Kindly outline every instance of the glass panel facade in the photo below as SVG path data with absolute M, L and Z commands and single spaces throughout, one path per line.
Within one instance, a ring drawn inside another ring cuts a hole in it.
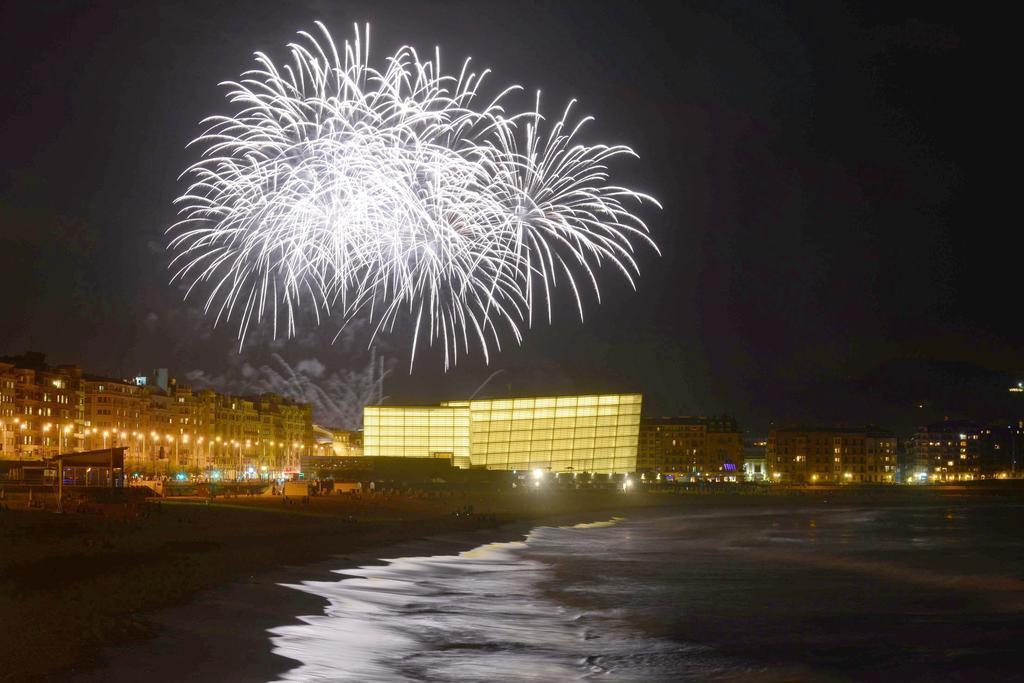
M 365 406 L 364 411 L 364 454 L 368 456 L 412 457 L 445 457 L 464 458 L 469 456 L 469 410 L 467 405 L 457 406 L 392 407 L 388 406 Z
M 402 407 L 367 406 L 364 410 L 364 453 L 368 456 L 431 457 L 450 454 L 460 461 L 492 469 L 543 469 L 558 472 L 622 473 L 635 471 L 642 396 L 638 394 L 595 395 L 446 402 L 440 406 Z

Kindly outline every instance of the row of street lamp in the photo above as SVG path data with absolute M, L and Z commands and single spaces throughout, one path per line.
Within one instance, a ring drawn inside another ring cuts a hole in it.
M 196 437 L 185 434 L 178 435 L 169 433 L 162 436 L 163 440 L 174 445 L 174 458 L 177 462 L 179 438 L 181 443 L 187 445 L 194 439 L 197 447 L 207 444 L 207 456 L 209 453 L 209 449 L 213 447 L 215 454 L 218 447 L 223 455 L 223 449 L 229 447 L 237 448 L 239 461 L 241 461 L 243 445 L 247 450 L 255 446 L 263 445 L 263 456 L 266 457 L 266 446 L 284 448 L 288 445 L 285 441 L 259 440 L 245 440 L 225 439 L 220 436 L 212 437 L 208 439 L 201 435 Z M 161 435 L 155 431 L 151 431 L 148 435 L 144 432 L 131 432 L 132 437 L 141 442 L 141 460 L 145 459 L 146 440 L 148 436 L 154 445 L 161 442 Z M 129 432 L 113 432 L 114 438 L 119 437 L 122 442 L 126 442 Z M 298 442 L 292 442 L 292 447 L 296 450 L 302 449 L 302 444 Z M 105 449 L 106 445 L 106 439 L 111 433 L 107 431 L 103 431 Z M 92 428 L 94 434 L 97 428 Z
M 263 457 L 266 457 L 266 446 L 284 448 L 289 444 L 285 441 L 263 440 L 244 440 L 228 439 L 218 436 L 208 439 L 204 436 L 192 437 L 188 434 L 177 435 L 170 433 L 162 435 L 154 431 L 147 433 L 139 431 L 131 432 L 105 429 L 100 431 L 96 426 L 74 435 L 79 439 L 102 437 L 103 448 L 108 448 L 108 440 L 112 443 L 127 441 L 129 436 L 141 442 L 141 460 L 145 459 L 147 435 L 155 446 L 163 440 L 174 445 L 174 457 L 177 462 L 179 438 L 181 443 L 188 445 L 194 437 L 197 446 L 207 443 L 209 448 L 237 447 L 239 461 L 241 461 L 243 444 L 246 449 L 263 444 Z M 56 426 L 58 438 L 58 452 L 63 452 L 68 436 L 73 431 L 74 423 L 63 425 L 47 422 L 42 425 L 41 430 L 46 435 Z M 14 428 L 20 434 L 31 428 L 29 422 L 15 417 L 13 421 Z M 292 442 L 290 446 L 297 451 L 304 446 L 299 442 Z
M 58 452 L 62 451 L 68 435 L 72 430 L 73 424 L 65 425 L 62 429 L 58 423 L 57 427 L 58 441 Z M 32 427 L 29 422 L 16 417 L 12 422 L 14 429 L 21 435 Z M 49 434 L 55 425 L 51 421 L 42 425 L 41 430 L 44 434 Z M 4 427 L 2 421 L 0 421 L 0 428 Z

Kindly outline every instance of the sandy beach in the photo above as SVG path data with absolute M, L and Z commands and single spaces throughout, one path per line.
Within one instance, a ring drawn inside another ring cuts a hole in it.
M 496 528 L 428 536 L 387 546 L 352 552 L 308 565 L 280 567 L 272 571 L 202 593 L 186 604 L 158 612 L 149 619 L 159 631 L 156 637 L 134 645 L 108 648 L 103 653 L 100 667 L 71 679 L 83 683 L 133 683 L 142 679 L 155 683 L 184 680 L 215 680 L 227 683 L 236 682 L 270 681 L 296 663 L 272 652 L 267 629 L 294 622 L 296 616 L 322 613 L 326 601 L 309 594 L 281 585 L 309 580 L 333 580 L 338 578 L 335 570 L 380 563 L 380 558 L 457 554 L 486 543 L 521 539 L 536 524 L 519 522 Z M 572 521 L 574 517 L 550 522 L 561 523 Z

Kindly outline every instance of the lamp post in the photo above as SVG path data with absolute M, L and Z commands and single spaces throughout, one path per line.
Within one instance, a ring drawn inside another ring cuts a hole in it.
M 176 468 L 178 464 L 177 435 L 166 434 L 165 437 L 166 441 L 169 443 L 173 441 L 174 445 L 174 465 Z
M 157 462 L 160 458 L 162 451 L 160 444 L 160 440 L 159 436 L 154 430 L 149 433 L 150 442 L 152 445 L 151 461 L 152 460 L 153 470 L 154 476 L 157 470 Z
M 11 439 L 15 448 L 15 452 L 19 454 L 19 460 L 21 451 L 20 444 L 20 418 L 15 418 L 12 423 L 10 429 L 14 433 Z
M 137 465 L 141 462 L 141 458 L 138 455 L 138 449 L 137 445 L 139 438 L 139 433 L 134 431 L 130 433 L 131 439 L 129 442 L 129 449 L 128 453 L 132 456 L 130 457 L 135 460 Z

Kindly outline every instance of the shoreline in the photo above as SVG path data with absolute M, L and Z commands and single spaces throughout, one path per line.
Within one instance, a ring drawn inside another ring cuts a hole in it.
M 271 497 L 234 497 L 216 501 L 184 500 L 142 504 L 135 515 L 119 506 L 109 514 L 54 514 L 37 510 L 11 510 L 0 513 L 0 541 L 6 552 L 0 554 L 0 641 L 4 648 L 0 681 L 47 681 L 89 675 L 111 646 L 123 646 L 121 653 L 144 647 L 163 627 L 152 617 L 164 610 L 193 603 L 198 597 L 285 567 L 305 567 L 320 561 L 374 553 L 411 539 L 458 536 L 479 530 L 493 537 L 495 530 L 515 523 L 526 528 L 540 520 L 587 517 L 601 511 L 679 504 L 679 497 L 598 493 L 529 495 L 464 491 L 438 496 L 379 492 L 376 496 L 311 498 L 307 505 L 287 505 Z M 463 517 L 453 514 L 470 507 L 477 513 Z
M 271 653 L 264 628 L 283 625 L 298 615 L 320 613 L 323 604 L 313 596 L 275 585 L 331 576 L 329 570 L 374 563 L 382 557 L 454 553 L 486 543 L 520 538 L 534 527 L 593 521 L 657 510 L 696 511 L 726 507 L 844 505 L 904 505 L 941 499 L 954 506 L 991 495 L 976 490 L 844 490 L 764 491 L 766 495 L 575 492 L 554 491 L 537 494 L 455 493 L 441 498 L 394 494 L 365 498 L 312 499 L 307 506 L 285 506 L 273 499 L 241 498 L 213 502 L 183 501 L 144 506 L 146 514 L 135 518 L 88 515 L 56 515 L 35 511 L 10 511 L 0 514 L 0 542 L 8 553 L 0 553 L 0 641 L 5 649 L 0 681 L 94 680 L 177 680 L 188 675 L 229 680 L 254 680 L 234 674 L 245 670 L 263 674 L 288 668 L 287 660 Z M 113 668 L 131 658 L 153 675 L 113 679 Z M 153 641 L 177 642 L 173 656 L 157 654 Z M 470 505 L 478 514 L 459 518 L 452 514 Z M 163 668 L 144 666 L 147 656 L 161 661 Z M 262 668 L 250 669 L 250 658 L 263 658 Z M 238 667 L 220 666 L 220 659 L 241 661 Z M 293 606 L 283 611 L 274 606 L 283 599 Z M 218 610 L 230 618 L 211 619 Z M 209 619 L 220 625 L 202 626 Z M 198 629 L 206 636 L 189 635 Z
M 99 666 L 68 679 L 77 683 L 133 683 L 142 679 L 151 683 L 169 682 L 190 678 L 228 683 L 273 680 L 300 663 L 273 652 L 268 629 L 299 622 L 302 616 L 321 614 L 328 605 L 328 600 L 283 584 L 297 584 L 307 581 L 342 580 L 337 571 L 384 564 L 389 558 L 455 555 L 486 544 L 519 541 L 537 527 L 560 526 L 611 519 L 614 510 L 558 514 L 549 518 L 513 520 L 499 526 L 422 536 L 380 546 L 371 546 L 305 565 L 284 565 L 246 580 L 202 592 L 187 603 L 162 610 L 148 617 L 159 629 L 158 635 L 143 642 L 105 647 Z M 663 506 L 649 506 L 634 511 L 658 509 Z

